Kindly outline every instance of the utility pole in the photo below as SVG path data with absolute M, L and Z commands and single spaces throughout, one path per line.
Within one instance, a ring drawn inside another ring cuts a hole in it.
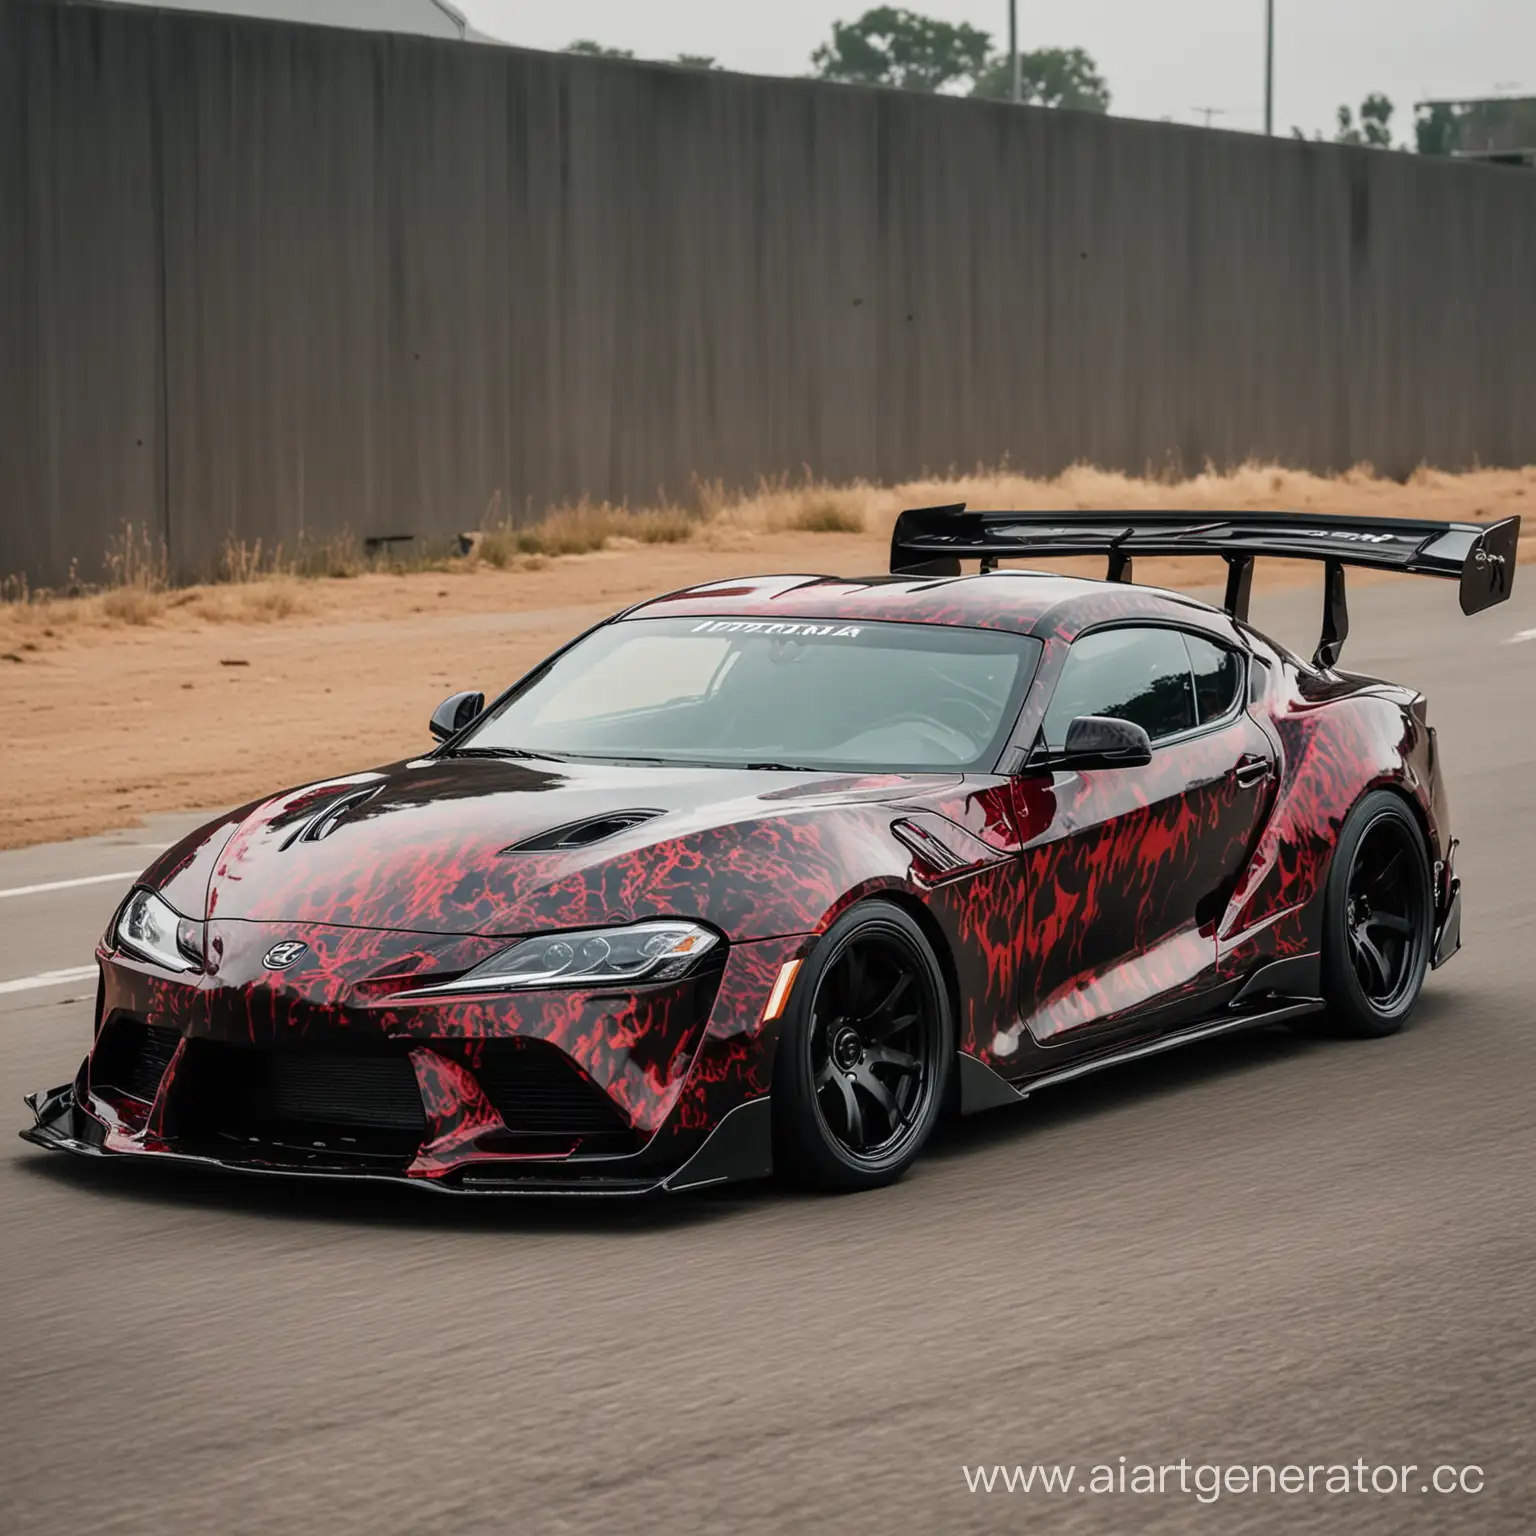
M 1010 99 L 1013 104 L 1022 104 L 1022 79 L 1021 58 L 1018 45 L 1017 0 L 1009 0 L 1009 49 L 1011 68 L 1011 84 Z
M 1274 0 L 1266 0 L 1265 86 L 1264 131 L 1266 136 L 1273 136 L 1274 39 Z

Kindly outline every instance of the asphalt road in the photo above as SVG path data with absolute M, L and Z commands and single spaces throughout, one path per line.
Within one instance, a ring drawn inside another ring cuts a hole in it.
M 614 1530 L 1089 1531 L 1527 1531 L 1536 1526 L 1531 1419 L 1536 1368 L 1536 1124 L 1531 974 L 1536 952 L 1536 636 L 1536 571 L 1508 607 L 1464 622 L 1448 583 L 1393 583 L 1357 591 L 1346 662 L 1423 687 L 1448 765 L 1466 892 L 1466 950 L 1432 979 L 1411 1028 L 1384 1043 L 1314 1044 L 1278 1032 L 1219 1043 L 1101 1077 L 955 1128 L 898 1188 L 859 1198 L 814 1199 L 755 1189 L 638 1207 L 472 1203 L 392 1191 L 331 1191 L 77 1163 L 8 1140 L 0 1167 L 0 1506 L 8 1532 L 451 1533 Z M 67 979 L 17 990 L 4 983 L 83 965 L 121 882 L 5 896 L 13 888 L 138 868 L 177 827 L 173 818 L 109 839 L 0 855 L 0 1096 L 19 1127 L 22 1091 L 68 1079 L 87 1040 L 92 985 Z M 1399 1494 L 1254 1493 L 1162 1494 L 971 1494 L 962 1468 L 999 1463 L 1121 1464 L 1418 1464 Z M 1308 640 L 1317 597 L 1291 591 L 1255 614 L 1286 638 Z M 1478 1467 L 1479 1494 L 1418 1492 L 1439 1464 Z

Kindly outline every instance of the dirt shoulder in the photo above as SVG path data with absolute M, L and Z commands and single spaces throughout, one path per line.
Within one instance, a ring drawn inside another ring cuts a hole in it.
M 1169 486 L 1079 470 L 1050 483 L 995 476 L 882 490 L 865 487 L 792 493 L 851 508 L 864 533 L 808 532 L 784 526 L 793 516 L 751 499 L 714 517 L 685 543 L 613 547 L 500 571 L 470 561 L 442 569 L 331 580 L 280 580 L 159 594 L 135 623 L 112 613 L 99 598 L 0 607 L 0 785 L 0 848 L 112 831 L 155 811 L 228 807 L 291 784 L 397 758 L 428 746 L 426 722 L 434 705 L 455 688 L 499 689 L 577 631 L 616 609 L 662 591 L 751 572 L 792 571 L 864 574 L 885 569 L 891 520 L 898 506 L 965 498 L 973 505 L 1314 507 L 1318 510 L 1488 520 L 1523 511 L 1536 500 L 1536 468 L 1461 476 L 1432 475 L 1406 487 L 1361 476 L 1330 481 L 1263 469 Z M 1137 581 L 1179 588 L 1207 587 L 1221 578 L 1217 561 L 1149 560 L 1137 562 Z M 1260 561 L 1256 579 L 1267 586 L 1317 580 L 1311 564 Z M 1097 576 L 1102 561 L 1060 563 Z M 1536 556 L 1536 538 L 1525 538 L 1521 562 Z

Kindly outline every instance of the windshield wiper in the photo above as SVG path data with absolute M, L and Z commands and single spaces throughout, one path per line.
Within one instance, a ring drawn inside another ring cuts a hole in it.
M 632 764 L 663 767 L 696 766 L 691 760 L 650 756 L 642 756 L 613 753 L 569 753 L 561 760 Z
M 503 759 L 564 761 L 567 760 L 549 752 L 538 752 L 521 749 L 477 746 L 464 746 L 443 754 L 452 757 L 481 757 Z
M 802 764 L 793 764 L 771 761 L 751 761 L 746 763 L 732 766 L 739 766 L 751 771 L 806 772 L 830 772 L 834 770 L 812 768 Z

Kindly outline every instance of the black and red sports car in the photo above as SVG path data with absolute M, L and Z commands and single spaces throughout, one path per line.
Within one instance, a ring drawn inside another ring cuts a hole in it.
M 1277 1020 L 1376 1036 L 1400 1027 L 1427 973 L 1459 948 L 1460 898 L 1434 731 L 1414 690 L 1338 670 L 1347 564 L 1456 578 L 1468 614 L 1509 595 L 1519 520 L 1489 526 L 1313 516 L 982 513 L 940 507 L 901 515 L 888 577 L 768 576 L 701 586 L 646 602 L 583 634 L 495 699 L 455 694 L 434 715 L 435 750 L 378 770 L 309 785 L 240 809 L 194 833 L 148 868 L 100 941 L 95 1043 L 72 1084 L 31 1097 L 37 1145 L 272 1173 L 395 1178 L 438 1190 L 619 1193 L 688 1188 L 776 1171 L 818 1186 L 852 1190 L 892 1180 L 916 1157 L 945 1106 L 972 1112 L 1126 1059 Z M 1245 623 L 1253 559 L 1270 554 L 1325 562 L 1324 636 L 1308 663 Z M 1130 582 L 1133 555 L 1169 552 L 1219 554 L 1228 564 L 1225 608 Z M 1005 557 L 1105 553 L 1109 581 L 996 567 Z

